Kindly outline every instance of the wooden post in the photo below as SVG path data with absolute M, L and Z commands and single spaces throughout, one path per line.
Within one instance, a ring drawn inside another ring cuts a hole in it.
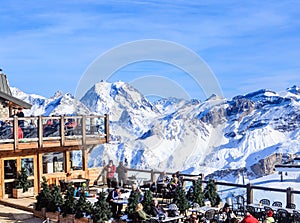
M 83 172 L 84 170 L 86 174 L 88 170 L 88 157 L 87 148 L 86 146 L 82 146 L 82 164 Z
M 154 171 L 155 170 L 151 169 L 151 182 L 154 182 Z
M 85 146 L 86 144 L 86 116 L 84 116 L 86 115 L 82 116 L 82 123 L 81 121 L 82 125 L 82 145 Z
M 253 203 L 253 192 L 252 185 L 253 184 L 249 183 L 247 185 L 247 204 Z
M 293 188 L 289 187 L 286 189 L 286 203 L 288 208 L 290 208 L 290 204 L 293 203 L 294 203 L 294 196 L 292 192 L 293 190 Z
M 13 131 L 12 135 L 13 133 L 14 143 L 14 150 L 17 150 L 18 148 L 18 140 L 19 142 L 18 137 L 18 118 L 15 114 L 13 121 Z
M 60 119 L 60 135 L 61 139 L 60 144 L 62 147 L 65 146 L 65 126 L 64 121 L 65 117 L 63 116 L 61 116 Z
M 65 161 L 65 172 L 68 173 L 69 173 L 71 169 L 70 160 L 70 151 L 66 150 L 64 153 Z
M 105 129 L 106 141 L 106 143 L 108 143 L 110 138 L 109 129 L 109 115 L 107 114 L 105 114 L 104 124 L 105 126 L 104 125 Z
M 37 168 L 35 168 L 37 172 L 37 174 L 35 180 L 37 180 L 37 189 L 36 187 L 36 183 L 35 185 L 35 189 L 34 187 L 35 192 L 37 191 L 39 193 L 41 189 L 41 185 L 43 170 L 43 161 L 42 156 L 43 154 L 39 152 L 38 152 L 36 157 L 37 163 Z
M 43 129 L 42 116 L 39 116 L 38 119 L 38 133 L 39 141 L 38 139 L 39 148 L 42 148 L 43 146 Z
M 3 199 L 5 195 L 5 190 L 4 175 L 4 160 L 0 158 L 0 171 L 1 169 L 0 176 L 0 199 Z

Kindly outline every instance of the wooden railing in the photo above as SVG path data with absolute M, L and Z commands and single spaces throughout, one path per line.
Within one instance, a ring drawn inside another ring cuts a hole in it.
M 94 144 L 105 143 L 109 141 L 109 119 L 108 114 L 104 116 L 59 116 L 43 117 L 45 116 L 19 118 L 16 116 L 2 120 L 2 124 L 0 128 L 0 151 L 5 150 L 14 150 L 30 148 L 41 148 L 63 146 Z
M 250 183 L 245 185 L 241 184 L 232 183 L 226 182 L 215 181 L 216 186 L 225 186 L 234 189 L 238 188 L 245 189 L 245 196 L 247 204 L 253 203 L 254 201 L 254 191 L 257 190 L 262 190 L 268 192 L 277 192 L 284 193 L 286 198 L 286 205 L 288 205 L 292 203 L 295 203 L 295 195 L 300 195 L 300 191 L 294 190 L 293 188 L 289 187 L 285 189 L 279 188 L 273 188 L 254 185 Z M 128 169 L 128 176 L 135 176 L 146 175 L 151 182 L 155 182 L 156 179 L 161 171 L 151 170 Z M 187 181 L 194 181 L 200 178 L 204 179 L 204 175 L 200 173 L 201 174 L 193 174 L 195 175 L 187 174 L 180 174 L 182 175 L 184 180 Z M 204 184 L 203 188 L 208 181 L 207 180 L 202 180 L 203 184 Z M 165 173 L 169 176 L 171 176 L 172 172 L 169 172 Z

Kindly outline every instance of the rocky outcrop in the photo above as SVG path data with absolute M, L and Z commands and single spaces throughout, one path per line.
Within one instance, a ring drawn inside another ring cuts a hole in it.
M 259 162 L 255 164 L 250 167 L 253 173 L 258 177 L 265 176 L 263 175 L 268 175 L 274 173 L 276 163 L 277 164 L 281 164 L 283 161 L 283 154 L 279 153 L 275 153 L 264 159 L 259 160 Z

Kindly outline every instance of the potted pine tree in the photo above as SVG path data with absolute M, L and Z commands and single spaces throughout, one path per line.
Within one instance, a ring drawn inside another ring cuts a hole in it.
M 198 206 L 204 206 L 205 204 L 205 198 L 204 193 L 202 189 L 202 181 L 200 178 L 195 182 L 194 189 L 192 197 L 192 200 L 193 204 L 196 203 L 200 205 Z
M 181 214 L 186 214 L 186 209 L 187 211 L 190 207 L 190 205 L 188 199 L 186 197 L 185 191 L 183 187 L 178 185 L 175 191 L 175 195 L 173 199 L 173 203 L 177 206 Z
M 214 180 L 211 178 L 210 178 L 207 183 L 206 188 L 205 186 L 204 192 L 205 198 L 209 200 L 211 202 L 211 206 L 213 207 L 217 207 L 220 204 L 221 200 L 220 196 L 218 194 Z
M 143 209 L 147 214 L 151 214 L 151 208 L 153 204 L 153 199 L 152 192 L 150 190 L 146 190 L 144 194 L 144 198 L 142 202 L 143 208 Z
M 18 173 L 16 181 L 15 188 L 13 188 L 13 197 L 15 198 L 32 197 L 34 196 L 34 189 L 31 182 L 28 180 L 28 176 L 26 172 L 25 168 L 22 168 L 20 172 Z
M 56 185 L 55 185 L 51 191 L 51 192 L 49 196 L 48 205 L 46 208 L 46 218 L 49 218 L 50 220 L 57 221 L 59 220 L 59 216 L 60 214 L 61 208 L 63 205 L 63 197 L 62 197 L 60 188 Z
M 77 201 L 74 196 L 74 192 L 75 190 L 72 183 L 69 183 L 67 186 L 66 192 L 64 198 L 64 204 L 62 208 L 62 214 L 60 217 L 60 221 L 61 223 L 65 223 L 74 222 L 76 209 L 76 205 Z
M 75 223 L 88 223 L 90 219 L 91 221 L 92 208 L 92 204 L 88 201 L 87 201 L 86 197 L 85 188 L 83 187 L 81 191 L 79 199 L 76 204 L 75 207 Z M 88 217 L 90 218 L 87 218 Z
M 99 194 L 97 202 L 94 203 L 92 211 L 92 215 L 93 223 L 102 223 L 107 221 L 112 217 L 112 213 L 108 203 L 106 200 L 106 195 L 104 191 L 103 191 L 99 193 Z
M 37 201 L 35 205 L 34 215 L 43 219 L 45 217 L 46 207 L 48 207 L 50 201 L 51 193 L 50 189 L 47 183 L 47 180 L 45 176 L 43 176 L 42 179 L 43 180 L 41 184 L 41 190 L 37 196 L 36 199 Z

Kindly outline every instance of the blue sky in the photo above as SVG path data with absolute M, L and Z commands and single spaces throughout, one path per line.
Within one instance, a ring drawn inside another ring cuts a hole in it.
M 0 66 L 8 77 L 11 86 L 15 86 L 28 93 L 34 93 L 49 97 L 57 90 L 74 93 L 81 77 L 94 60 L 109 50 L 127 42 L 145 39 L 159 39 L 177 43 L 197 53 L 206 63 L 214 73 L 223 91 L 225 97 L 230 98 L 239 94 L 243 94 L 263 88 L 279 91 L 283 90 L 294 85 L 300 85 L 300 21 L 299 17 L 300 5 L 298 0 L 290 1 L 240 1 L 236 0 L 220 1 L 209 0 L 205 1 L 183 1 L 179 0 L 167 1 L 104 1 L 95 0 L 77 1 L 35 1 L 31 0 L 23 1 L 16 0 L 2 2 L 0 10 Z M 121 69 L 110 77 L 109 81 L 115 81 L 120 80 L 130 82 L 143 77 L 155 75 L 164 77 L 175 85 L 180 85 L 182 89 L 188 93 L 189 97 L 203 99 L 202 87 L 195 84 L 188 74 L 177 68 L 168 64 L 147 61 L 129 65 Z M 168 88 L 170 95 L 176 96 L 178 89 L 171 84 Z M 140 87 L 141 93 L 145 88 Z M 153 91 L 155 95 L 155 85 Z

